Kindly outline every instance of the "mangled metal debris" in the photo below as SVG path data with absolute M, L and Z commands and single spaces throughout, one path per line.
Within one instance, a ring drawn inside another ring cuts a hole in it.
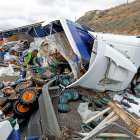
M 46 138 L 61 139 L 74 139 L 74 135 L 78 136 L 79 139 L 88 139 L 97 137 L 100 132 L 100 137 L 130 137 L 134 139 L 139 139 L 137 135 L 139 135 L 140 123 L 139 121 L 127 112 L 120 108 L 115 103 L 111 102 L 111 98 L 107 98 L 103 96 L 105 93 L 101 93 L 103 97 L 100 99 L 96 97 L 92 94 L 92 98 L 84 93 L 77 90 L 77 87 L 83 87 L 87 89 L 91 89 L 97 92 L 107 90 L 116 91 L 125 90 L 129 85 L 131 81 L 134 82 L 133 78 L 136 73 L 139 66 L 139 55 L 140 51 L 139 47 L 140 43 L 140 39 L 135 36 L 116 35 L 112 34 L 97 33 L 92 29 L 84 25 L 79 24 L 63 18 L 59 19 L 48 24 L 44 23 L 40 23 L 35 26 L 31 25 L 6 31 L 0 31 L 1 36 L 6 37 L 6 38 L 19 33 L 27 33 L 34 38 L 34 42 L 30 42 L 26 39 L 22 39 L 18 41 L 2 45 L 0 55 L 2 65 L 9 65 L 10 72 L 5 70 L 8 68 L 3 68 L 2 73 L 6 75 L 11 75 L 15 74 L 12 66 L 17 68 L 24 67 L 23 72 L 27 71 L 27 77 L 18 77 L 14 82 L 12 81 L 0 83 L 0 89 L 3 89 L 3 95 L 7 98 L 0 103 L 1 118 L 6 119 L 10 117 L 16 118 L 19 125 L 21 125 L 29 121 L 28 131 L 29 135 L 33 136 L 37 135 L 41 137 L 42 135 Z M 79 126 L 83 132 L 87 132 L 84 129 L 85 125 L 91 132 L 87 133 L 80 133 L 69 127 L 64 127 L 61 134 L 59 123 L 57 119 L 58 112 L 63 113 L 69 112 L 73 108 L 67 103 L 81 100 L 86 104 L 85 111 L 81 103 L 81 107 L 79 107 L 79 112 L 83 122 Z M 127 134 L 102 133 L 105 127 L 108 127 L 114 126 Z M 116 124 L 111 123 L 121 118 L 122 118 L 132 131 L 125 130 Z M 127 89 L 128 94 L 132 94 L 134 90 L 139 96 L 139 82 L 137 82 L 129 90 Z M 139 103 L 125 96 L 125 100 L 129 101 L 134 104 L 139 105 Z M 34 49 L 36 53 L 39 52 L 39 59 L 41 63 L 39 63 L 36 55 L 33 55 Z M 88 109 L 88 107 L 94 106 L 94 112 Z M 120 105 L 126 105 L 123 99 L 120 103 Z M 35 60 L 40 65 L 38 66 L 34 65 Z M 108 104 L 111 107 L 105 108 Z M 22 55 L 23 62 L 20 61 Z M 26 66 L 24 62 L 27 62 Z M 22 69 L 16 69 L 20 71 Z M 111 113 L 109 111 L 113 109 Z M 32 60 L 33 66 L 31 63 Z

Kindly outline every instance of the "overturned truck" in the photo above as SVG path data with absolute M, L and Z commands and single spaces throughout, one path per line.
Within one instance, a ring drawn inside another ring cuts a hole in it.
M 22 27 L 4 31 L 0 31 L 0 37 L 3 38 L 12 37 L 10 36 L 23 33 L 27 33 L 38 41 L 38 46 L 40 53 L 40 58 L 43 54 L 44 58 L 43 62 L 45 67 L 49 67 L 49 66 L 52 61 L 56 64 L 59 62 L 63 63 L 67 63 L 68 70 L 72 77 L 70 84 L 66 86 L 66 88 L 75 87 L 82 87 L 92 89 L 96 91 L 103 91 L 108 90 L 117 91 L 125 89 L 128 87 L 138 68 L 140 64 L 139 60 L 140 56 L 140 36 L 132 36 L 112 34 L 100 33 L 96 32 L 90 28 L 85 25 L 79 24 L 63 18 L 59 19 L 51 22 L 50 23 L 44 22 L 37 24 Z M 66 71 L 66 68 L 61 68 L 58 74 L 60 74 Z

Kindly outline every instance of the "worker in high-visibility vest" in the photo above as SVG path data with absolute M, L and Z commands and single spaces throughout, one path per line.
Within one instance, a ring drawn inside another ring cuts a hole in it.
M 26 76 L 26 71 L 24 71 L 28 64 L 29 65 L 35 65 L 36 62 L 41 68 L 41 63 L 39 61 L 37 57 L 38 51 L 39 50 L 35 50 L 31 51 L 25 51 L 24 54 L 23 53 L 20 59 L 22 60 L 20 61 L 24 63 L 23 66 L 24 64 L 22 74 L 22 78 L 25 78 Z

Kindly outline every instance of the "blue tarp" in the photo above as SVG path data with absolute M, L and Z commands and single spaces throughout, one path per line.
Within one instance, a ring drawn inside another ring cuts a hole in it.
M 35 37 L 44 37 L 49 35 L 50 33 L 51 24 L 49 24 L 43 27 L 40 25 L 37 27 L 32 27 L 22 28 L 18 30 L 17 29 L 12 31 L 5 31 L 7 32 L 0 33 L 0 38 L 8 38 L 14 35 L 20 34 L 23 33 L 28 33 L 30 36 Z M 53 23 L 52 30 L 53 28 L 52 33 L 53 35 L 54 33 L 63 31 L 63 29 L 59 21 L 56 21 Z
M 51 24 L 49 24 L 43 27 L 40 25 L 37 27 L 25 27 L 27 28 L 23 27 L 25 28 L 16 29 L 14 30 L 13 28 L 13 31 L 6 31 L 2 33 L 0 33 L 0 38 L 8 38 L 14 35 L 20 34 L 23 33 L 28 33 L 30 36 L 35 37 L 44 37 L 49 35 L 50 33 Z M 76 23 L 69 20 L 66 20 L 68 24 L 70 24 L 84 31 L 94 31 L 94 30 L 89 28 L 88 26 Z M 53 28 L 52 33 L 53 34 L 56 32 L 54 31 L 59 32 L 63 31 L 63 29 L 59 20 L 58 21 L 54 21 L 53 23 L 52 30 Z
M 50 31 L 51 25 L 49 24 L 43 27 L 42 26 L 34 27 L 28 32 L 29 35 L 33 37 L 44 37 L 50 35 Z M 62 27 L 55 24 L 54 23 L 52 27 L 53 31 L 52 29 L 52 34 L 54 34 L 54 33 L 63 31 Z
M 31 30 L 31 27 L 27 27 L 29 28 L 25 28 L 17 30 L 10 31 L 2 33 L 0 33 L 0 38 L 8 38 L 14 35 L 15 35 L 28 32 Z
M 88 26 L 80 24 L 67 20 L 67 23 L 73 37 L 78 49 L 80 53 L 83 58 L 83 59 L 88 60 L 90 60 L 90 55 L 91 51 L 90 53 L 91 49 L 90 46 L 88 44 L 88 40 L 91 40 L 91 38 L 88 33 L 88 31 L 90 31 L 94 32 L 94 30 L 89 28 Z
M 74 40 L 81 55 L 85 60 L 90 60 L 91 47 L 89 46 L 87 42 L 90 40 L 91 40 L 91 38 L 88 34 L 88 31 L 90 31 L 94 32 L 94 30 L 85 25 L 76 23 L 66 19 L 66 21 L 67 23 Z M 28 33 L 30 36 L 35 37 L 44 37 L 50 35 L 51 24 L 49 24 L 43 27 L 40 25 L 39 25 L 36 27 L 32 27 L 22 28 L 18 30 L 16 29 L 12 31 L 8 31 L 6 32 L 0 33 L 0 38 L 7 38 L 17 34 L 24 33 Z M 61 24 L 59 20 L 52 22 L 52 34 L 63 31 L 63 26 L 62 28 Z M 93 39 L 92 43 L 94 41 Z

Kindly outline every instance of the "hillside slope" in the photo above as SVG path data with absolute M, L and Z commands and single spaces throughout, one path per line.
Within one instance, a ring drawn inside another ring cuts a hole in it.
M 96 32 L 106 32 L 111 33 L 128 34 L 135 34 L 140 35 L 140 0 L 135 0 L 135 1 L 128 4 L 124 4 L 114 7 L 111 8 L 106 10 L 95 10 L 87 12 L 84 16 L 83 16 L 77 20 L 77 23 L 79 23 L 87 25 L 92 28 L 95 29 Z

